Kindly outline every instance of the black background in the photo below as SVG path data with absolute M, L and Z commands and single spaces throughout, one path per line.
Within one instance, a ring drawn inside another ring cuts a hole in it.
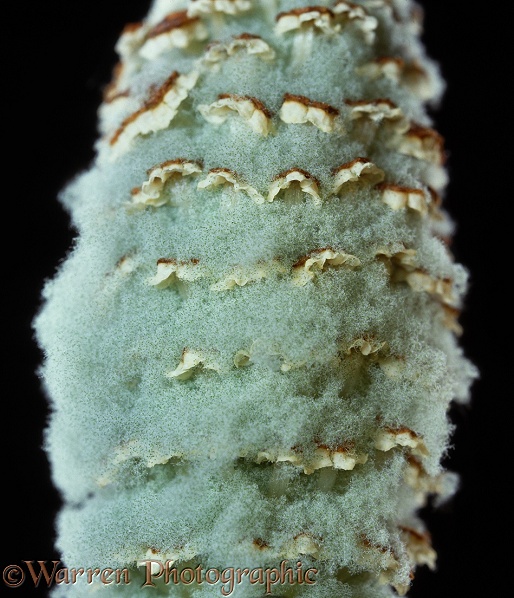
M 37 310 L 43 281 L 52 275 L 73 240 L 68 218 L 56 200 L 57 193 L 73 175 L 87 166 L 93 158 L 93 144 L 96 138 L 96 111 L 101 99 L 101 87 L 108 82 L 115 60 L 114 45 L 124 23 L 140 20 L 147 12 L 149 0 L 91 2 L 83 0 L 49 0 L 26 7 L 20 3 L 2 4 L 2 137 L 2 279 L 2 326 L 1 497 L 0 568 L 26 560 L 51 560 L 59 557 L 53 546 L 53 520 L 61 502 L 51 483 L 48 463 L 40 445 L 48 408 L 35 371 L 42 357 L 32 338 L 31 322 Z M 426 16 L 424 39 L 430 55 L 440 62 L 448 87 L 441 109 L 434 116 L 437 129 L 445 136 L 451 182 L 445 198 L 446 207 L 458 224 L 452 252 L 471 272 L 471 286 L 461 321 L 465 331 L 461 341 L 469 358 L 480 368 L 481 378 L 474 386 L 471 407 L 451 410 L 456 427 L 453 449 L 445 465 L 462 475 L 461 490 L 449 505 L 438 511 L 427 509 L 425 513 L 439 557 L 437 573 L 419 567 L 411 598 L 496 595 L 509 571 L 506 536 L 510 511 L 505 483 L 511 477 L 511 392 L 509 376 L 511 305 L 506 284 L 512 279 L 510 241 L 512 237 L 508 207 L 513 200 L 511 178 L 513 168 L 508 146 L 512 108 L 508 107 L 507 84 L 512 75 L 506 13 L 491 3 L 488 8 L 471 8 L 469 2 L 422 1 Z M 25 586 L 15 590 L 7 589 L 0 579 L 0 593 L 16 597 L 45 595 L 44 589 Z

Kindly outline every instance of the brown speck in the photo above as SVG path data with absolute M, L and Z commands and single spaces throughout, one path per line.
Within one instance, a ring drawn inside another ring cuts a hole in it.
M 253 540 L 253 545 L 257 547 L 258 549 L 263 550 L 269 548 L 269 544 L 264 540 L 261 538 L 257 538 Z
M 127 255 L 123 255 L 116 263 L 116 268 L 117 268 L 121 267 L 123 263 L 127 260 L 129 256 Z

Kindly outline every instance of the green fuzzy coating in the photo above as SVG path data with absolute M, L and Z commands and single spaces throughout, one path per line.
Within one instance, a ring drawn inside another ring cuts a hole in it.
M 428 102 L 436 106 L 444 87 L 437 67 L 425 54 L 416 24 L 416 6 L 408 0 L 354 3 L 377 20 L 374 40 L 367 41 L 357 18 L 331 34 L 304 23 L 300 31 L 277 32 L 277 14 L 310 6 L 306 0 L 219 1 L 217 5 L 244 6 L 237 14 L 209 13 L 199 15 L 208 35 L 184 48 L 169 48 L 147 61 L 137 44 L 120 58 L 124 68 L 117 81 L 119 96 L 104 100 L 96 162 L 64 189 L 61 198 L 78 232 L 75 245 L 44 290 L 44 304 L 35 322 L 38 341 L 46 354 L 41 373 L 53 409 L 45 440 L 54 480 L 66 502 L 57 520 L 57 546 L 67 567 L 128 567 L 131 584 L 64 584 L 55 589 L 55 596 L 83 596 L 100 588 L 105 595 L 140 596 L 143 573 L 139 563 L 151 554 L 164 561 L 172 555 L 177 567 L 276 567 L 284 557 L 318 569 L 316 585 L 273 585 L 271 595 L 334 598 L 372 598 L 406 593 L 412 574 L 431 550 L 417 511 L 435 493 L 442 501 L 456 489 L 457 477 L 441 467 L 453 432 L 447 414 L 452 401 L 466 402 L 476 372 L 460 349 L 455 318 L 466 290 L 467 270 L 454 262 L 444 240 L 454 228 L 444 209 L 391 209 L 375 182 L 348 183 L 334 193 L 334 169 L 364 156 L 382 170 L 385 184 L 422 191 L 430 204 L 433 182 L 444 195 L 446 168 L 426 157 L 399 151 L 392 124 L 353 119 L 350 101 L 386 98 L 401 110 L 407 122 L 429 129 Z M 122 152 L 115 137 L 173 72 L 199 76 L 169 124 L 152 133 L 136 135 Z M 215 102 L 221 93 L 256 98 L 269 110 L 272 131 L 262 136 L 233 110 L 220 125 L 207 121 L 198 108 Z M 162 205 L 135 206 L 134 197 L 156 165 L 180 158 L 201 164 L 202 172 L 169 180 L 161 188 Z M 279 116 L 285 93 L 303 97 L 336 108 L 335 129 L 328 133 L 312 123 L 286 123 Z M 214 40 L 228 44 L 242 32 L 261 37 L 275 51 L 272 60 L 240 49 L 213 66 L 202 60 Z M 359 68 L 383 57 L 396 57 L 398 66 L 421 65 L 430 94 L 420 94 L 401 76 L 364 76 Z M 278 175 L 295 167 L 316 181 L 320 201 L 293 185 L 266 202 L 269 187 Z M 208 1 L 156 0 L 140 31 L 150 30 L 168 14 L 210 5 Z M 260 203 L 231 184 L 197 187 L 211 169 L 229 169 L 265 199 Z M 157 595 L 195 597 L 220 595 L 220 584 L 160 584 Z M 162 285 L 154 285 L 159 260 L 172 260 L 200 276 L 178 275 Z M 324 263 L 305 274 L 305 263 L 325 249 L 353 256 L 353 264 Z M 318 466 L 320 452 L 356 457 L 354 467 Z M 263 585 L 240 583 L 231 596 L 263 596 Z M 380 435 L 403 433 L 413 442 L 380 447 Z M 179 377 L 181 361 L 188 353 L 201 356 L 187 375 Z M 223 281 L 237 270 L 250 273 L 249 279 L 223 289 Z M 414 270 L 431 287 L 418 288 L 404 276 Z M 314 8 L 321 14 L 335 4 L 322 0 Z M 413 255 L 414 265 L 400 257 L 405 249 Z M 421 537 L 421 556 L 412 547 Z M 251 277 L 262 265 L 265 275 Z M 451 287 L 451 299 L 440 290 Z

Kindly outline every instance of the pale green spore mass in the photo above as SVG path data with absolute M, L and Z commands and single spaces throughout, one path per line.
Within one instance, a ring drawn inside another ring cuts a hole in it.
M 57 546 L 67 567 L 129 567 L 132 584 L 60 584 L 54 596 L 84 596 L 97 590 L 119 596 L 141 596 L 144 559 L 171 560 L 179 567 L 277 567 L 283 559 L 318 569 L 315 585 L 273 585 L 272 595 L 332 598 L 377 598 L 407 593 L 417 565 L 435 566 L 435 554 L 418 511 L 433 494 L 441 500 L 455 492 L 457 477 L 441 467 L 453 430 L 447 413 L 452 402 L 467 402 L 475 370 L 461 352 L 457 317 L 467 285 L 467 271 L 454 261 L 446 244 L 454 226 L 439 202 L 447 183 L 442 140 L 432 128 L 426 105 L 437 105 L 445 84 L 420 42 L 419 7 L 408 0 L 323 1 L 311 7 L 305 0 L 156 0 L 143 23 L 126 28 L 119 41 L 120 65 L 99 112 L 101 134 L 94 164 L 64 189 L 61 198 L 78 233 L 74 247 L 44 291 L 44 304 L 34 324 L 45 358 L 41 373 L 53 409 L 45 440 L 55 483 L 66 502 L 57 520 Z M 220 595 L 220 584 L 160 584 L 159 595 L 193 597 Z M 246 581 L 234 587 L 233 596 L 263 596 L 263 586 Z

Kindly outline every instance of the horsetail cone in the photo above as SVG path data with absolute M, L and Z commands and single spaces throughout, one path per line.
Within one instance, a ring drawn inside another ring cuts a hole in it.
M 41 373 L 53 409 L 45 438 L 54 480 L 65 501 L 57 523 L 57 546 L 67 567 L 127 568 L 131 580 L 144 580 L 149 571 L 164 596 L 224 595 L 353 598 L 405 595 L 418 566 L 436 567 L 436 555 L 418 510 L 434 497 L 441 502 L 455 491 L 458 476 L 442 467 L 452 432 L 448 412 L 452 402 L 466 402 L 476 372 L 459 347 L 459 314 L 468 276 L 464 267 L 455 263 L 448 247 L 454 225 L 441 203 L 447 181 L 443 138 L 433 129 L 427 106 L 436 106 L 445 88 L 438 69 L 421 44 L 421 8 L 409 0 L 320 1 L 313 7 L 304 0 L 155 0 L 143 22 L 125 27 L 116 46 L 120 60 L 99 110 L 99 136 L 94 163 L 67 186 L 60 197 L 78 232 L 76 244 L 44 291 L 44 302 L 34 324 L 45 357 Z M 172 566 L 236 571 L 233 588 L 210 580 L 175 583 L 157 575 L 165 562 Z M 114 595 L 141 596 L 141 583 L 85 583 L 59 584 L 54 595 L 83 596 L 98 589 Z M 311 584 L 287 577 L 262 583 L 243 571 L 278 568 L 284 560 L 294 571 L 312 569 Z

